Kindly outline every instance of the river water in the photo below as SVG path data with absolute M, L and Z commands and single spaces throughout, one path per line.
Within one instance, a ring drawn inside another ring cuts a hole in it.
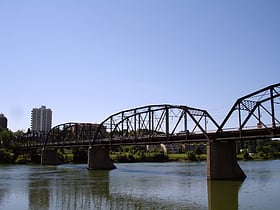
M 190 163 L 184 162 L 116 164 L 117 169 L 110 171 L 88 171 L 86 165 L 77 165 L 71 164 L 55 166 L 27 165 L 0 165 L 0 209 L 7 210 L 42 210 L 57 209 L 61 210 L 78 209 L 190 209 L 194 210 L 199 209 L 224 209 L 228 210 L 235 209 L 280 209 L 280 160 L 271 160 L 267 161 L 257 161 L 239 162 L 247 177 L 244 182 L 216 181 L 206 181 L 206 162 L 200 162 Z

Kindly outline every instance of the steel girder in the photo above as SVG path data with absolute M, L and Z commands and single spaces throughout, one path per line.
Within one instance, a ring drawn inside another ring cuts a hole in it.
M 207 132 L 210 130 L 217 130 L 219 126 L 207 111 L 195 108 L 179 105 L 174 105 L 164 104 L 162 105 L 150 105 L 122 111 L 112 115 L 103 121 L 98 127 L 91 144 L 123 144 L 121 143 L 130 144 L 136 144 L 158 142 L 158 141 L 165 142 L 170 140 L 175 141 L 186 141 L 190 134 L 199 133 L 203 134 L 205 139 L 209 139 Z M 103 132 L 105 128 L 106 132 Z
M 280 83 L 279 83 L 264 88 L 247 95 L 238 99 L 232 107 L 219 127 L 217 133 L 220 133 L 224 131 L 229 130 L 229 126 L 233 126 L 241 132 L 242 130 L 258 128 L 265 128 L 271 131 L 271 134 L 280 124 Z M 238 125 L 238 128 L 235 127 Z

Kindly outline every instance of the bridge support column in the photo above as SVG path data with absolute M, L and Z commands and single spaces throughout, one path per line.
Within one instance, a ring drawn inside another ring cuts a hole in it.
M 243 181 L 246 177 L 245 173 L 243 171 L 240 167 L 237 161 L 236 156 L 236 143 L 232 141 L 226 142 L 217 142 L 213 141 L 208 143 L 207 148 L 207 179 L 210 180 L 238 180 Z
M 109 156 L 109 147 L 89 147 L 88 152 L 88 169 L 91 170 L 111 170 L 116 168 Z
M 51 149 L 42 149 L 41 158 L 41 164 L 44 165 L 57 165 L 61 163 L 58 158 L 57 150 Z

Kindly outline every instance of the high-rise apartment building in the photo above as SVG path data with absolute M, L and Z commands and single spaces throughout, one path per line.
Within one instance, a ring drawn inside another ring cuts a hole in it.
M 1 113 L 0 116 L 0 130 L 3 129 L 7 129 L 7 124 L 8 120 L 7 119 L 4 115 L 4 114 Z
M 52 123 L 52 113 L 51 109 L 46 108 L 46 106 L 41 106 L 41 108 L 33 108 L 31 114 L 31 130 L 34 131 L 48 131 L 51 129 Z

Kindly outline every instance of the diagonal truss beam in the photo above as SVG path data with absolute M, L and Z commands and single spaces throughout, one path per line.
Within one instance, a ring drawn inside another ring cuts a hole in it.
M 112 115 L 102 122 L 99 126 L 106 127 L 107 135 L 100 135 L 98 128 L 93 140 L 92 144 L 103 141 L 110 142 L 114 141 L 131 139 L 135 141 L 141 141 L 141 138 L 146 138 L 153 139 L 161 137 L 167 141 L 182 132 L 183 132 L 187 135 L 189 131 L 202 133 L 205 137 L 205 139 L 209 139 L 207 132 L 207 124 L 211 124 L 214 130 L 217 130 L 219 126 L 213 118 L 209 114 L 207 111 L 195 108 L 179 105 L 174 105 L 165 104 L 161 105 L 152 105 L 140 107 L 123 111 Z
M 245 127 L 249 120 L 253 119 L 253 118 L 257 120 L 259 124 L 268 129 L 270 126 L 261 119 L 261 114 L 262 116 L 261 110 L 263 110 L 270 116 L 270 120 L 272 128 L 276 128 L 276 124 L 279 124 L 279 120 L 276 116 L 275 111 L 276 113 L 276 106 L 279 105 L 279 101 L 275 101 L 280 97 L 280 83 L 276 83 L 278 84 L 271 85 L 249 94 L 238 99 L 234 104 L 219 127 L 216 133 L 222 132 L 226 125 L 233 117 L 234 112 L 237 111 L 238 113 L 238 129 L 241 131 Z M 246 116 L 242 118 L 242 113 L 245 112 Z M 267 102 L 271 102 L 268 105 Z M 258 113 L 255 112 L 258 111 Z

